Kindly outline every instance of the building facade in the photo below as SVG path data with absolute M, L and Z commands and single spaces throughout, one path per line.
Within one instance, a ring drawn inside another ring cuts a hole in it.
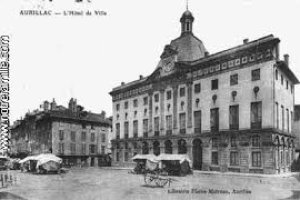
M 293 131 L 293 135 L 294 135 L 296 139 L 295 146 L 297 152 L 299 153 L 300 151 L 300 105 L 295 105 L 294 108 L 294 115 L 292 131 Z
M 95 166 L 108 165 L 110 161 L 108 155 L 108 148 L 109 142 L 108 138 L 111 133 L 111 121 L 106 118 L 104 112 L 97 114 L 85 111 L 82 106 L 78 105 L 76 100 L 72 98 L 69 103 L 68 109 L 62 106 L 57 106 L 55 100 L 50 104 L 49 102 L 45 101 L 42 107 L 42 110 L 36 110 L 25 115 L 24 119 L 15 122 L 11 129 L 11 155 L 22 157 L 29 155 L 36 155 L 42 153 L 52 153 L 62 158 L 63 160 L 63 164 L 70 166 Z
M 194 169 L 199 170 L 228 171 L 252 173 L 268 173 L 272 174 L 290 171 L 294 148 L 294 138 L 291 133 L 294 107 L 294 85 L 300 83 L 289 67 L 288 55 L 285 55 L 285 61 L 280 61 L 279 48 L 280 40 L 271 35 L 252 41 L 244 40 L 242 44 L 236 47 L 210 55 L 201 41 L 193 33 L 193 24 L 194 18 L 191 12 L 186 10 L 181 17 L 181 35 L 164 48 L 160 61 L 153 73 L 146 77 L 141 76 L 138 80 L 128 83 L 124 83 L 110 91 L 113 101 L 113 136 L 112 145 L 113 165 L 120 165 L 129 166 L 133 165 L 131 157 L 136 154 L 145 154 L 152 153 L 157 155 L 161 153 L 186 154 L 192 159 Z

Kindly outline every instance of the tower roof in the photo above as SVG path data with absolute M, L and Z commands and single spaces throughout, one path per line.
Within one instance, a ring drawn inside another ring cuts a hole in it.
M 194 61 L 201 58 L 205 57 L 205 54 L 207 51 L 203 44 L 201 40 L 200 40 L 191 33 L 187 33 L 189 34 L 184 34 L 180 36 L 180 37 L 176 39 L 171 41 L 171 47 L 177 51 L 178 51 L 178 55 L 177 60 L 180 61 Z
M 182 15 L 180 19 L 180 22 L 183 22 L 186 18 L 191 19 L 192 19 L 193 22 L 194 18 L 191 12 L 190 10 L 189 12 L 188 8 Z

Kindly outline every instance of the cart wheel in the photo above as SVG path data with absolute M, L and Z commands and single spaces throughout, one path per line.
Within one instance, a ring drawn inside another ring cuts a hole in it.
M 158 179 L 157 178 L 155 182 L 156 184 L 156 185 L 160 187 L 164 187 L 168 182 L 168 180 L 163 179 L 159 178 Z
M 145 174 L 144 177 L 144 181 L 147 185 L 148 184 L 152 181 L 151 177 L 147 174 Z

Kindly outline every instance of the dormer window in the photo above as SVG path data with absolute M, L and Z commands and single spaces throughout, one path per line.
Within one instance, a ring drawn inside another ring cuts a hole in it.
M 188 22 L 190 21 L 186 22 L 186 31 L 190 31 L 190 22 Z

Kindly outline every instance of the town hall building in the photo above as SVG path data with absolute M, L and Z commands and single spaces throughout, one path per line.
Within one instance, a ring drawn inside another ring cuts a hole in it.
M 284 61 L 280 60 L 279 49 L 280 39 L 271 35 L 252 41 L 245 39 L 241 45 L 213 54 L 209 54 L 202 41 L 195 36 L 193 32 L 194 17 L 190 11 L 186 10 L 180 18 L 181 28 L 181 35 L 166 45 L 160 57 L 160 61 L 152 74 L 129 83 L 123 83 L 110 92 L 113 103 L 113 117 L 112 164 L 116 166 L 132 166 L 134 162 L 130 159 L 136 154 L 187 154 L 192 161 L 194 170 L 228 171 L 250 173 L 257 173 L 276 174 L 290 171 L 294 153 L 294 138 L 291 133 L 294 108 L 294 85 L 300 83 L 290 68 L 288 55 L 284 55 Z

